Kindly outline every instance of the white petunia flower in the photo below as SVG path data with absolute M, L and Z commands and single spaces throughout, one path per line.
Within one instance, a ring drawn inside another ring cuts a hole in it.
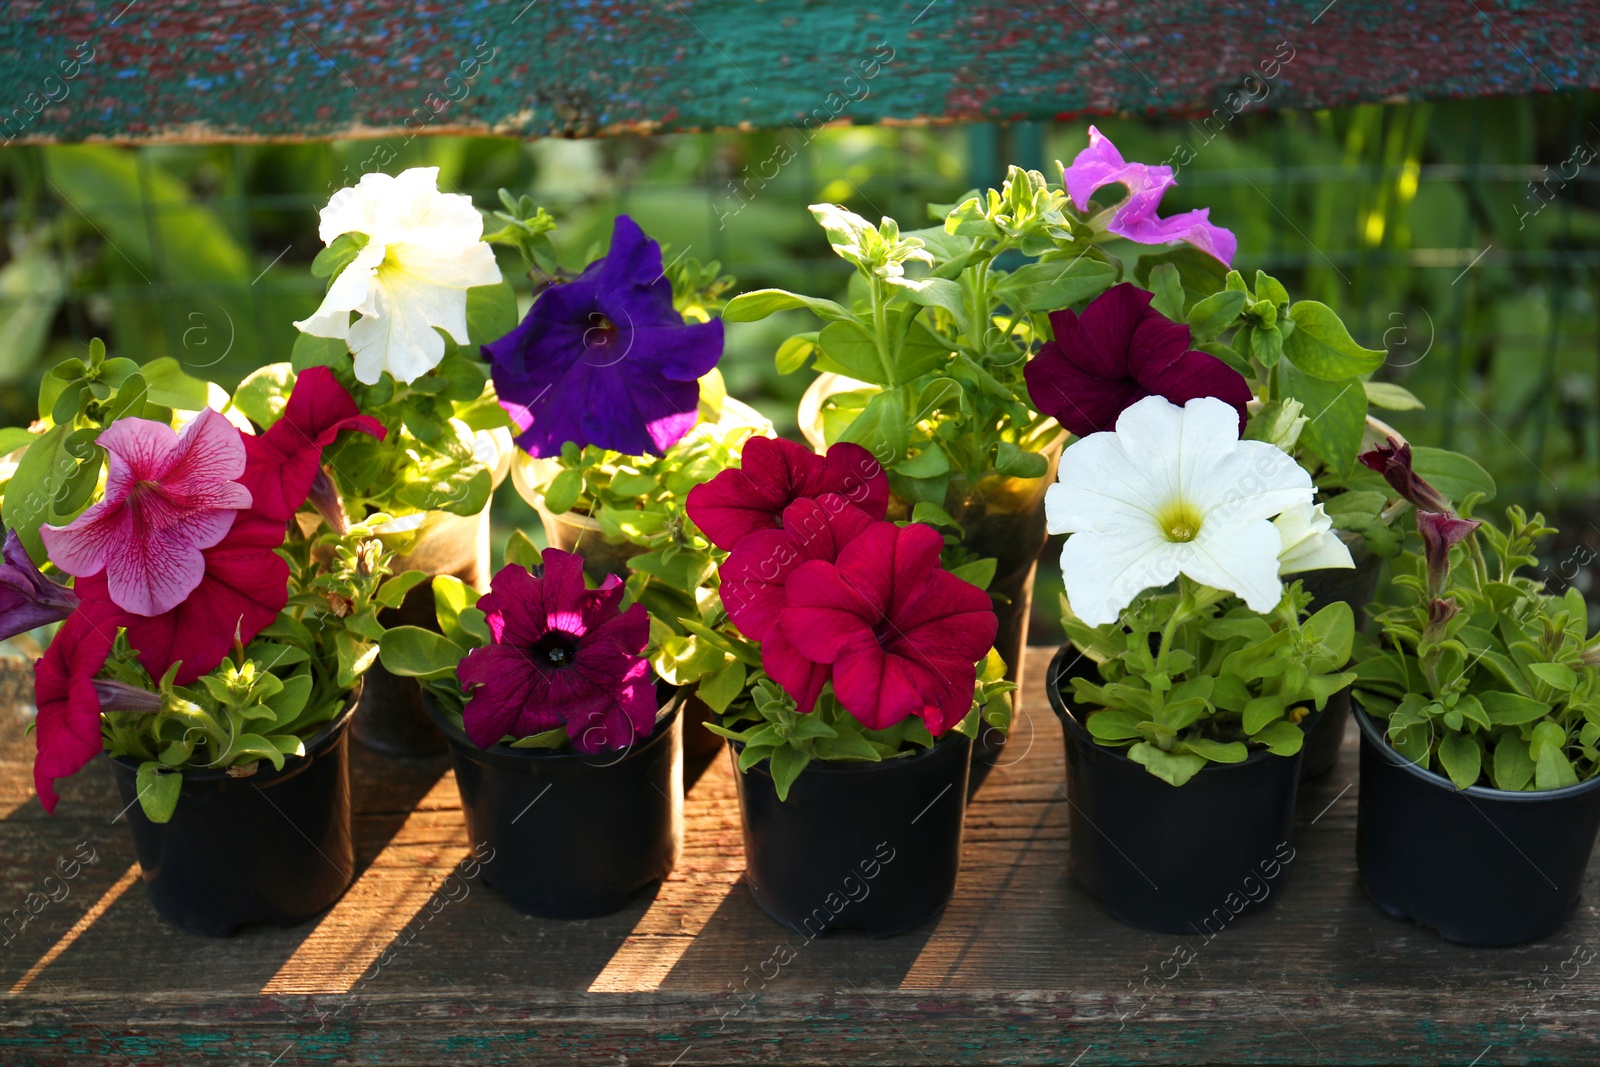
M 338 191 L 320 213 L 319 235 L 326 245 L 346 233 L 360 233 L 370 238 L 357 257 L 340 272 L 314 315 L 294 324 L 306 334 L 346 340 L 354 354 L 356 379 L 372 385 L 386 369 L 396 380 L 408 383 L 437 366 L 444 357 L 444 340 L 433 327 L 441 328 L 459 344 L 467 344 L 466 289 L 502 281 L 492 250 L 482 240 L 483 220 L 466 195 L 440 193 L 437 188 L 438 167 L 408 169 L 398 176 L 367 174 L 353 187 Z M 351 326 L 352 311 L 361 317 Z
M 1274 520 L 1283 545 L 1278 555 L 1279 574 L 1288 574 L 1323 568 L 1354 568 L 1354 563 L 1348 548 L 1332 529 L 1332 520 L 1325 513 L 1322 504 L 1300 504 L 1286 510 Z
M 1265 442 L 1239 440 L 1239 415 L 1233 407 L 1213 397 L 1194 398 L 1181 408 L 1156 395 L 1129 406 L 1119 417 L 1114 431 L 1090 434 L 1068 447 L 1061 458 L 1057 483 L 1046 492 L 1046 510 L 1049 532 L 1070 534 L 1062 553 L 1063 576 L 1071 609 L 1088 625 L 1111 624 L 1142 590 L 1168 584 L 1181 573 L 1204 585 L 1238 594 L 1253 611 L 1266 613 L 1282 598 L 1278 556 L 1284 544 L 1271 518 L 1298 505 L 1309 505 L 1314 493 L 1309 475 L 1285 452 Z

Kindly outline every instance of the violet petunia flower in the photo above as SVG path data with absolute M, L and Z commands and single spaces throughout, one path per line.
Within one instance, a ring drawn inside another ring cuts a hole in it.
M 64 620 L 78 605 L 78 597 L 72 590 L 48 580 L 31 560 L 15 531 L 7 531 L 3 551 L 4 563 L 0 567 L 0 641 L 44 625 Z
M 1387 444 L 1361 454 L 1357 458 L 1368 468 L 1382 475 L 1398 495 L 1413 504 L 1419 511 L 1453 515 L 1454 511 L 1450 501 L 1441 493 L 1414 471 L 1411 446 L 1391 435 Z
M 206 408 L 178 434 L 165 424 L 140 418 L 119 419 L 101 433 L 97 442 L 108 451 L 108 475 L 103 498 L 65 526 L 42 525 L 40 533 L 52 563 L 80 579 L 105 571 L 109 595 L 118 606 L 140 616 L 157 616 L 179 605 L 200 584 L 205 572 L 204 551 L 218 544 L 228 534 L 237 511 L 251 507 L 252 493 L 238 481 L 246 469 L 246 452 L 239 433 L 221 414 Z
M 1078 437 L 1114 428 L 1122 411 L 1146 397 L 1156 394 L 1181 407 L 1194 398 L 1210 396 L 1221 400 L 1237 410 L 1242 434 L 1252 390 L 1242 375 L 1212 355 L 1191 349 L 1189 326 L 1171 321 L 1150 306 L 1154 294 L 1125 282 L 1108 289 L 1088 305 L 1081 316 L 1068 309 L 1049 314 L 1054 336 L 1023 369 L 1034 408 L 1055 418 Z
M 1107 227 L 1109 232 L 1141 244 L 1161 244 L 1183 240 L 1229 266 L 1237 250 L 1237 239 L 1232 232 L 1209 222 L 1209 208 L 1189 211 L 1163 219 L 1156 214 L 1163 196 L 1176 182 L 1171 167 L 1126 162 L 1111 141 L 1091 125 L 1089 129 L 1089 145 L 1076 156 L 1070 166 L 1063 167 L 1063 183 L 1079 212 L 1087 211 L 1092 193 L 1106 185 L 1121 184 L 1128 190 L 1127 197 L 1117 206 Z
M 485 613 L 493 642 L 470 652 L 457 667 L 460 681 L 470 696 L 463 712 L 464 729 L 475 744 L 487 749 L 508 735 L 520 738 L 564 726 L 575 750 L 587 753 L 621 749 L 653 731 L 658 703 L 647 660 L 641 656 L 649 637 L 649 612 L 639 603 L 619 612 L 625 589 L 614 576 L 597 590 L 585 589 L 581 557 L 547 547 L 538 577 L 512 563 L 493 576 L 491 590 L 476 602 Z
M 633 455 L 662 454 L 692 428 L 697 418 L 699 379 L 716 365 L 723 351 L 722 322 L 686 323 L 673 306 L 671 284 L 664 276 L 660 246 L 625 214 L 615 220 L 610 251 L 571 282 L 553 285 L 540 294 L 522 323 L 501 339 L 483 346 L 501 405 L 518 427 L 517 443 L 532 457 L 555 456 L 567 440 Z

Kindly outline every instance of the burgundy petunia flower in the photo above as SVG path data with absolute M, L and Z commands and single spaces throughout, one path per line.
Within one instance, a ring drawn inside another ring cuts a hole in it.
M 1476 520 L 1459 518 L 1453 515 L 1419 509 L 1416 513 L 1417 527 L 1423 541 L 1428 574 L 1428 586 L 1431 596 L 1438 597 L 1443 591 L 1448 578 L 1448 556 L 1450 548 L 1470 536 L 1482 522 Z
M 767 638 L 786 603 L 786 579 L 798 566 L 812 559 L 835 563 L 843 547 L 873 524 L 872 517 L 831 492 L 815 499 L 801 498 L 783 510 L 781 529 L 761 529 L 742 538 L 719 568 L 721 599 L 734 623 L 744 635 L 759 642 Z
M 79 599 L 73 591 L 46 578 L 29 557 L 16 531 L 7 531 L 3 551 L 4 564 L 0 564 L 0 640 L 4 640 L 43 625 L 66 619 L 78 605 Z
M 858 445 L 842 442 L 831 445 L 825 457 L 789 440 L 755 437 L 744 444 L 740 467 L 722 471 L 716 477 L 691 489 L 686 502 L 689 516 L 717 547 L 731 551 L 748 535 L 781 527 L 785 510 L 798 499 L 834 494 L 876 521 L 886 517 L 889 491 L 886 473 L 868 450 Z
M 1411 446 L 1392 436 L 1388 439 L 1388 444 L 1361 454 L 1358 459 L 1370 469 L 1382 475 L 1399 496 L 1413 504 L 1420 511 L 1434 512 L 1453 516 L 1454 511 L 1450 501 L 1413 470 Z
M 36 791 L 45 810 L 53 813 L 58 800 L 53 781 L 75 774 L 102 750 L 101 706 L 94 680 L 115 642 L 121 610 L 108 600 L 85 601 L 65 622 L 35 665 L 36 743 L 34 774 Z
M 664 275 L 661 250 L 626 214 L 616 218 L 610 250 L 573 281 L 552 285 L 541 293 L 521 324 L 501 339 L 483 346 L 501 405 L 519 428 L 517 442 L 530 456 L 555 456 L 567 441 L 638 455 L 663 453 L 695 425 L 699 398 L 698 379 L 715 367 L 723 351 L 723 322 L 687 323 L 673 306 L 671 282 Z
M 319 474 L 322 450 L 333 444 L 342 430 L 355 430 L 383 440 L 388 430 L 374 417 L 361 415 L 354 400 L 327 367 L 318 366 L 299 373 L 282 416 L 261 435 L 241 435 L 246 453 L 246 465 L 239 480 L 250 492 L 253 499 L 252 510 L 265 517 L 287 522 L 306 500 Z
M 1142 244 L 1159 244 L 1183 240 L 1229 266 L 1238 248 L 1234 233 L 1209 222 L 1209 209 L 1194 210 L 1162 219 L 1156 213 L 1166 190 L 1177 184 L 1171 167 L 1126 162 L 1112 143 L 1092 125 L 1089 130 L 1089 145 L 1076 156 L 1071 165 L 1063 168 L 1063 182 L 1079 212 L 1087 211 L 1092 193 L 1105 186 L 1121 183 L 1129 192 L 1115 210 L 1107 227 L 1108 232 Z
M 1189 349 L 1190 327 L 1172 321 L 1150 307 L 1154 295 L 1129 283 L 1120 283 L 1091 302 L 1081 316 L 1068 309 L 1049 314 L 1054 337 L 1023 370 L 1035 409 L 1052 416 L 1078 437 L 1113 428 L 1121 411 L 1149 395 L 1159 395 L 1180 407 L 1193 398 L 1212 396 L 1236 408 L 1242 434 L 1252 393 L 1244 377 L 1213 355 Z
M 78 578 L 104 573 L 112 600 L 127 611 L 145 616 L 158 615 L 180 604 L 200 583 L 203 572 L 202 552 L 224 539 L 238 510 L 252 506 L 252 493 L 238 481 L 247 463 L 240 433 L 220 414 L 207 408 L 188 424 L 180 436 L 165 424 L 141 418 L 124 418 L 107 427 L 96 440 L 109 453 L 104 497 L 65 526 L 42 525 L 40 534 L 52 563 Z
M 845 545 L 836 564 L 814 559 L 794 569 L 786 583 L 787 602 L 778 625 L 791 647 L 780 652 L 784 670 L 798 674 L 803 664 L 789 662 L 793 656 L 817 665 L 829 665 L 835 693 L 842 706 L 870 729 L 883 729 L 913 714 L 923 718 L 930 732 L 938 736 L 961 721 L 971 708 L 977 661 L 990 650 L 998 627 L 988 594 L 942 569 L 939 561 L 944 539 L 931 527 L 880 522 L 872 526 Z
M 463 713 L 464 728 L 474 743 L 487 749 L 509 734 L 519 738 L 564 726 L 575 750 L 587 753 L 620 749 L 653 732 L 658 703 L 647 660 L 640 655 L 649 640 L 649 615 L 641 603 L 618 612 L 625 589 L 613 576 L 598 590 L 585 589 L 581 557 L 553 549 L 544 549 L 539 577 L 512 563 L 493 576 L 491 590 L 476 602 L 486 615 L 493 643 L 470 652 L 457 667 L 463 690 L 471 693 Z

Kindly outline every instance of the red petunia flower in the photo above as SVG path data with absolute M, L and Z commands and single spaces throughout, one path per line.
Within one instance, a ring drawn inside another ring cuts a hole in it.
M 41 658 L 35 663 L 36 747 L 34 774 L 36 791 L 45 810 L 53 813 L 59 798 L 54 789 L 53 781 L 75 774 L 102 750 L 101 707 L 94 680 L 114 644 L 122 610 L 109 600 L 85 600 L 63 624 Z
M 1036 410 L 1052 416 L 1078 437 L 1113 428 L 1121 411 L 1147 396 L 1158 395 L 1181 407 L 1189 400 L 1211 395 L 1236 408 L 1243 433 L 1251 390 L 1244 377 L 1216 357 L 1189 348 L 1191 335 L 1188 325 L 1175 323 L 1150 307 L 1154 294 L 1123 282 L 1091 301 L 1081 316 L 1068 309 L 1049 314 L 1054 336 L 1024 368 L 1025 379 Z
M 658 704 L 647 661 L 640 655 L 649 639 L 649 613 L 640 603 L 618 612 L 625 589 L 613 576 L 598 590 L 585 589 L 581 557 L 547 547 L 538 577 L 516 564 L 507 565 L 492 578 L 491 590 L 476 602 L 487 618 L 493 643 L 469 652 L 456 671 L 470 697 L 463 711 L 464 729 L 475 744 L 488 748 L 509 734 L 519 738 L 564 726 L 575 749 L 587 753 L 624 748 L 653 731 Z
M 334 443 L 341 430 L 355 430 L 383 440 L 388 430 L 374 417 L 361 415 L 355 402 L 327 367 L 317 366 L 299 373 L 282 417 L 259 436 L 242 435 L 246 452 L 245 472 L 238 480 L 249 490 L 253 499 L 252 510 L 258 514 L 284 522 L 290 519 L 306 499 L 319 472 L 322 450 Z
M 690 491 L 687 500 L 688 515 L 717 547 L 731 551 L 742 539 L 759 531 L 781 528 L 783 512 L 796 500 L 835 494 L 876 521 L 886 517 L 889 491 L 886 474 L 870 452 L 858 445 L 841 442 L 830 447 L 825 457 L 788 440 L 754 437 L 744 445 L 740 467 L 728 469 Z
M 735 624 L 745 636 L 758 641 L 766 639 L 787 601 L 785 590 L 788 574 L 808 560 L 836 561 L 843 547 L 873 524 L 873 519 L 837 494 L 824 494 L 817 499 L 800 498 L 783 510 L 781 529 L 761 529 L 742 538 L 719 569 L 721 601 Z
M 785 636 L 777 656 L 782 674 L 800 675 L 808 663 L 831 666 L 832 684 L 842 706 L 870 729 L 884 729 L 914 714 L 922 718 L 935 736 L 959 723 L 971 709 L 977 662 L 990 650 L 998 627 L 988 594 L 941 568 L 942 537 L 931 527 L 878 522 L 845 545 L 836 563 L 814 560 L 803 563 L 789 575 L 786 586 L 787 603 L 773 632 Z M 767 671 L 789 689 L 777 671 Z M 772 639 L 763 644 L 765 662 Z

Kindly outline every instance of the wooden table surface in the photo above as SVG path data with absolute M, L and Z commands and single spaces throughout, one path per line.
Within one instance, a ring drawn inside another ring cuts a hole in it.
M 1594 1062 L 1600 1052 L 1600 962 L 1594 866 L 1579 913 L 1548 942 L 1514 949 L 1468 950 L 1381 915 L 1361 892 L 1354 864 L 1354 728 L 1333 777 L 1303 789 L 1291 871 L 1272 908 L 1237 920 L 1211 940 L 1145 933 L 1115 923 L 1065 875 L 1068 844 L 1061 735 L 1042 693 L 1048 649 L 1032 649 L 1019 736 L 971 803 L 957 897 L 937 921 L 883 942 L 843 933 L 808 942 L 766 918 L 739 883 L 743 855 L 729 763 L 720 756 L 689 790 L 684 858 L 660 891 L 605 919 L 561 923 L 518 916 L 488 887 L 459 873 L 469 847 L 447 758 L 398 761 L 353 748 L 359 877 L 347 896 L 324 917 L 292 930 L 258 929 L 224 941 L 184 934 L 158 921 L 143 892 L 109 769 L 102 760 L 64 786 L 58 815 L 48 817 L 34 800 L 22 709 L 8 706 L 0 733 L 0 916 L 48 889 L 56 898 L 0 945 L 0 1064 L 55 1064 L 92 1058 L 124 1063 L 655 1064 L 1257 1063 L 1474 1064 Z M 67 882 L 43 880 L 73 854 L 94 858 Z

